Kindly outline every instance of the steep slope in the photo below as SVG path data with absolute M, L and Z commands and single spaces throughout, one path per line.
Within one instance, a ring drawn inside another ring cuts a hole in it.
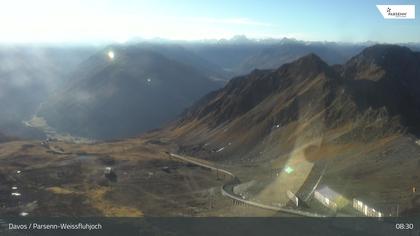
M 340 113 L 345 114 L 340 120 L 349 119 L 345 115 L 350 114 L 356 110 L 356 106 L 347 93 L 343 94 L 343 82 L 338 73 L 314 54 L 310 54 L 292 63 L 285 65 L 276 70 L 268 71 L 255 70 L 251 74 L 231 80 L 223 89 L 213 93 L 208 97 L 204 98 L 206 101 L 205 105 L 195 107 L 189 111 L 180 122 L 180 128 L 188 127 L 192 124 L 201 124 L 207 128 L 214 129 L 234 130 L 236 134 L 251 132 L 253 134 L 245 135 L 240 139 L 246 139 L 244 144 L 239 148 L 241 153 L 248 153 L 248 149 L 253 149 L 255 144 L 260 141 L 271 132 L 273 127 L 282 127 L 295 122 L 313 118 L 312 115 L 319 114 L 314 123 L 322 123 L 323 127 L 333 127 L 339 120 L 329 118 L 334 114 L 331 109 L 340 109 Z M 189 135 L 193 136 L 197 133 L 194 125 Z M 334 102 L 342 102 L 337 106 L 329 106 Z
M 405 85 L 410 82 L 413 87 L 418 81 L 418 54 L 399 46 L 379 45 L 368 48 L 342 66 L 330 66 L 313 53 L 273 70 L 256 70 L 246 76 L 233 79 L 223 88 L 206 96 L 184 114 L 183 118 L 169 129 L 162 131 L 161 135 L 178 143 L 178 152 L 219 162 L 237 172 L 243 182 L 250 181 L 253 185 L 241 193 L 251 199 L 268 204 L 283 204 L 288 201 L 287 191 L 294 193 L 311 207 L 319 210 L 319 202 L 314 204 L 314 191 L 327 187 L 337 193 L 340 199 L 340 210 L 345 214 L 363 214 L 352 209 L 352 199 L 358 199 L 384 214 L 395 215 L 395 203 L 399 201 L 400 211 L 415 214 L 420 209 L 420 205 L 410 189 L 417 185 L 420 148 L 407 121 L 416 121 L 418 107 L 416 89 Z M 384 99 L 386 94 L 393 99 Z
M 137 135 L 144 131 L 159 127 L 166 122 L 172 119 L 196 99 L 222 85 L 202 75 L 194 69 L 188 66 L 169 59 L 152 51 L 133 46 L 124 46 L 118 47 L 114 46 L 105 50 L 90 58 L 73 74 L 74 78 L 63 90 L 59 91 L 46 102 L 41 108 L 37 115 L 44 117 L 49 125 L 61 132 L 66 132 L 74 135 L 99 139 L 111 139 Z M 111 52 L 115 55 L 109 58 L 107 54 Z
M 376 108 L 385 106 L 392 115 L 400 115 L 405 126 L 415 133 L 420 132 L 420 125 L 418 121 L 420 117 L 420 53 L 414 52 L 407 48 L 394 45 L 377 45 L 366 49 L 343 66 L 342 71 L 342 75 L 348 82 L 349 86 L 353 88 L 353 97 L 360 107 L 365 108 L 372 107 Z

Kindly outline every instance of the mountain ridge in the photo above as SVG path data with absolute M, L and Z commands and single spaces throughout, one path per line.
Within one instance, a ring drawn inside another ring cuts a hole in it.
M 155 135 L 171 140 L 179 146 L 175 152 L 217 162 L 236 169 L 243 182 L 249 181 L 255 184 L 241 193 L 260 202 L 268 204 L 282 200 L 287 201 L 287 190 L 304 199 L 309 199 L 306 203 L 310 204 L 314 191 L 323 186 L 327 186 L 339 194 L 350 207 L 353 199 L 363 199 L 375 206 L 376 209 L 387 211 L 398 201 L 403 212 L 420 207 L 418 203 L 413 203 L 408 196 L 402 200 L 400 193 L 414 186 L 417 178 L 420 148 L 416 141 L 418 133 L 412 126 L 418 123 L 418 115 L 414 110 L 420 108 L 415 98 L 402 93 L 410 88 L 403 86 L 405 79 L 417 80 L 416 74 L 408 74 L 402 79 L 394 74 L 376 75 L 379 80 L 352 78 L 347 68 L 355 68 L 355 72 L 365 70 L 366 62 L 352 67 L 353 59 L 341 66 L 329 66 L 317 56 L 310 54 L 273 70 L 254 70 L 250 74 L 233 79 L 223 88 L 209 94 L 187 112 L 169 128 L 160 131 Z M 378 47 L 383 53 L 387 53 L 387 47 Z M 397 48 L 397 56 L 400 51 L 404 53 L 407 49 Z M 417 58 L 417 53 L 409 52 L 414 56 L 410 58 Z M 403 170 L 406 178 L 400 178 Z M 417 65 L 417 61 L 407 65 Z M 396 60 L 399 64 L 405 61 Z M 415 67 L 408 71 L 416 71 Z

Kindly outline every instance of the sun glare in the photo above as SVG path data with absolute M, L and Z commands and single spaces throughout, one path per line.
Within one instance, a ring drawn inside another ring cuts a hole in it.
M 109 59 L 113 60 L 115 56 L 113 51 L 108 51 L 108 55 Z

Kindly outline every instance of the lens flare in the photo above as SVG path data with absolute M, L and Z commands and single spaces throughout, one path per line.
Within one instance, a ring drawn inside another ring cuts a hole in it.
M 108 56 L 110 60 L 113 60 L 115 56 L 113 51 L 108 51 Z

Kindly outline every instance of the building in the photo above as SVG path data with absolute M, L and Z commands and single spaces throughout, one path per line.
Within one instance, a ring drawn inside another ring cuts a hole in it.
M 342 198 L 342 196 L 333 190 L 328 187 L 329 186 L 325 186 L 321 188 L 316 190 L 314 193 L 314 198 L 320 202 L 322 204 L 328 208 L 332 210 L 336 211 L 338 207 L 337 202 L 338 200 Z
M 362 213 L 363 215 L 371 217 L 383 217 L 383 213 L 378 211 L 375 209 L 371 207 L 370 207 L 366 204 L 359 200 L 355 199 L 353 199 L 353 208 L 354 208 L 358 211 Z

